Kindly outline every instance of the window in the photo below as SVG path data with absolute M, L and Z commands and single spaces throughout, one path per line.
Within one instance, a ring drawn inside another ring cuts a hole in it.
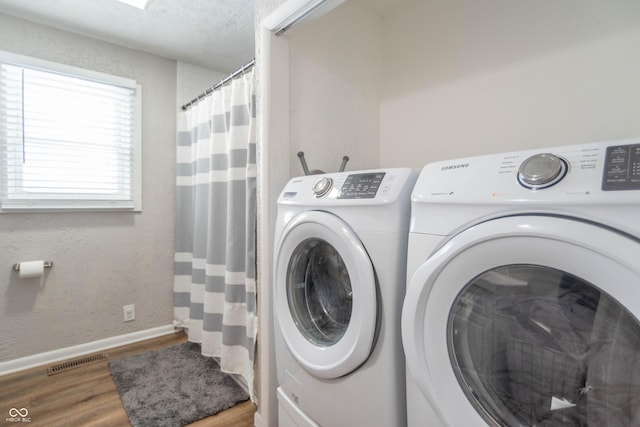
M 140 86 L 131 80 L 11 54 L 0 51 L 0 191 L 2 212 L 44 210 L 123 210 L 140 211 L 141 205 Z

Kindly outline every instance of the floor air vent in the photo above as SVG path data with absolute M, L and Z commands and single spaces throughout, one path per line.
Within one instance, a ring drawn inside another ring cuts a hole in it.
M 108 359 L 106 354 L 94 354 L 96 355 L 91 355 L 77 359 L 72 360 L 48 367 L 47 371 L 47 375 L 51 376 L 60 373 L 74 369 L 95 362 Z

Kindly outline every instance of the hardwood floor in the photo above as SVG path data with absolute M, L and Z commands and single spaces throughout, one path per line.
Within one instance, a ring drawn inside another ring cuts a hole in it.
M 108 361 L 114 359 L 185 342 L 186 338 L 184 334 L 179 333 L 104 351 L 108 358 L 50 376 L 47 375 L 47 366 L 40 367 L 0 377 L 0 425 L 61 427 L 76 426 L 112 426 L 117 427 L 130 425 L 109 370 Z M 224 426 L 243 427 L 252 427 L 255 410 L 254 404 L 248 401 L 213 416 L 193 423 L 190 427 L 220 427 Z M 15 412 L 9 413 L 12 408 L 19 410 L 27 408 L 29 422 L 15 421 L 9 420 Z

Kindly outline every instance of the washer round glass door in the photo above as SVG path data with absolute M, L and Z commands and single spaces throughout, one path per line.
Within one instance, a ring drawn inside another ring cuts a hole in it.
M 349 324 L 352 312 L 352 290 L 350 278 L 342 258 L 333 246 L 323 239 L 316 237 L 311 237 L 298 244 L 292 253 L 288 268 L 286 293 L 290 312 L 299 331 L 306 339 L 318 346 L 323 347 L 334 345 L 343 337 Z
M 275 290 L 274 303 L 279 326 L 287 346 L 298 362 L 313 375 L 323 378 L 335 378 L 348 374 L 366 361 L 373 346 L 376 331 L 377 303 L 377 290 L 373 266 L 363 245 L 351 228 L 342 220 L 330 213 L 315 211 L 307 211 L 298 215 L 289 222 L 282 235 L 278 246 L 275 270 Z
M 402 317 L 402 332 L 409 371 L 421 391 L 448 425 L 545 426 L 601 426 L 636 425 L 640 423 L 640 338 L 640 272 L 637 261 L 640 254 L 638 241 L 613 231 L 580 221 L 554 217 L 519 216 L 492 220 L 472 227 L 453 237 L 418 268 L 409 284 Z

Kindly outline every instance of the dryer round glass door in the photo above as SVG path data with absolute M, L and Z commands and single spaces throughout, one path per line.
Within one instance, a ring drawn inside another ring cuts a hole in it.
M 333 214 L 317 211 L 307 211 L 299 214 L 288 223 L 283 232 L 276 249 L 274 291 L 274 308 L 278 326 L 289 350 L 301 366 L 313 375 L 322 378 L 338 378 L 351 372 L 367 360 L 372 349 L 377 331 L 378 305 L 377 297 L 378 291 L 373 266 L 361 241 L 352 229 L 343 221 Z
M 571 425 L 575 426 L 598 425 L 637 425 L 640 420 L 640 397 L 637 393 L 640 382 L 640 325 L 624 306 L 592 284 L 567 272 L 539 265 L 514 264 L 494 268 L 478 276 L 465 286 L 454 301 L 448 322 L 449 356 L 457 378 L 468 398 L 480 413 L 501 425 Z
M 592 224 L 562 218 L 523 216 L 497 219 L 474 226 L 453 237 L 419 268 L 410 281 L 403 311 L 402 330 L 408 366 L 414 380 L 448 425 L 534 425 L 611 426 L 640 424 L 640 277 L 637 260 L 640 255 L 640 243 L 635 239 Z

